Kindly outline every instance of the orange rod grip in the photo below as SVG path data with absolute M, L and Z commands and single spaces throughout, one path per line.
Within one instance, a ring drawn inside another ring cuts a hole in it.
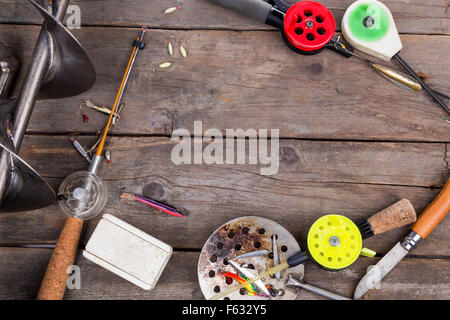
M 424 239 L 428 236 L 447 214 L 450 209 L 450 178 L 439 195 L 425 210 L 421 215 L 416 223 L 413 225 L 412 230 L 414 231 Z
M 69 217 L 67 219 L 51 257 L 37 297 L 38 300 L 62 300 L 65 292 L 67 280 L 69 276 L 67 270 L 69 266 L 73 265 L 77 251 L 78 246 L 83 227 L 84 221 L 80 219 Z

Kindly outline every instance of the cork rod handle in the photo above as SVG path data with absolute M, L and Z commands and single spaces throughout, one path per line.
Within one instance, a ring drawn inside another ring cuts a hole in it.
M 38 300 L 62 300 L 65 292 L 67 280 L 69 276 L 67 270 L 74 262 L 77 251 L 79 240 L 82 232 L 84 221 L 80 219 L 69 217 L 66 221 L 55 248 L 52 254 L 37 297 Z
M 416 221 L 417 217 L 415 210 L 410 201 L 406 199 L 402 199 L 402 200 L 383 210 L 377 213 L 368 219 L 368 223 L 369 222 L 373 230 L 374 235 L 376 235 L 413 223 Z

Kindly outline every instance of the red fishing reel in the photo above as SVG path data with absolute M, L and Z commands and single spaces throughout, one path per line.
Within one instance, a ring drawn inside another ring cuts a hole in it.
M 286 12 L 284 17 L 283 30 L 282 29 L 283 38 L 289 47 L 295 51 L 302 54 L 314 54 L 320 52 L 332 39 L 335 33 L 336 25 L 333 14 L 323 5 L 317 2 L 311 1 L 301 1 L 290 6 Z

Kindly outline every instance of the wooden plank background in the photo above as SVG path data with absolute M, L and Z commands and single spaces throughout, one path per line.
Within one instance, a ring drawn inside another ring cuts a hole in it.
M 449 125 L 440 118 L 443 113 L 425 94 L 414 94 L 393 85 L 354 59 L 346 59 L 327 51 L 314 56 L 300 56 L 286 48 L 278 32 L 201 0 L 184 0 L 182 8 L 172 15 L 162 15 L 170 1 L 152 0 L 128 1 L 72 1 L 81 8 L 83 27 L 74 32 L 94 62 L 98 78 L 92 90 L 74 98 L 39 101 L 35 108 L 21 154 L 55 189 L 69 173 L 86 169 L 88 163 L 72 149 L 68 134 L 78 131 L 82 144 L 90 144 L 106 119 L 103 115 L 78 107 L 88 97 L 98 104 L 111 105 L 139 25 L 148 24 L 152 29 L 147 40 L 147 48 L 140 54 L 124 100 L 126 107 L 109 143 L 114 167 L 103 171 L 109 190 L 109 201 L 105 210 L 173 246 L 175 252 L 155 291 L 145 292 L 78 256 L 77 263 L 82 267 L 83 288 L 65 295 L 70 299 L 202 299 L 195 271 L 199 253 L 209 235 L 221 224 L 244 215 L 257 215 L 278 221 L 295 236 L 303 249 L 309 226 L 322 214 L 339 213 L 359 221 L 403 198 L 410 199 L 419 213 L 433 200 L 449 176 Z M 13 214 L 0 214 L 0 299 L 33 299 L 51 253 L 50 249 L 29 248 L 30 245 L 55 244 L 65 218 L 55 204 L 43 210 Z M 280 168 L 276 176 L 262 176 L 257 165 L 196 165 L 176 166 L 169 159 L 174 144 L 170 138 L 174 129 L 185 128 L 192 132 L 196 120 L 203 121 L 203 129 L 266 128 L 280 129 Z M 420 1 L 385 1 L 393 11 L 404 45 L 402 55 L 415 69 L 429 74 L 429 84 L 445 93 L 450 91 L 448 62 L 450 46 L 449 2 L 444 0 Z M 445 219 L 431 235 L 383 281 L 382 289 L 367 297 L 373 299 L 448 299 L 450 285 L 448 240 L 450 232 L 450 222 Z M 0 39 L 23 63 L 29 60 L 42 20 L 27 1 L 0 0 Z M 378 260 L 361 258 L 354 265 L 338 274 L 325 272 L 312 264 L 307 263 L 305 280 L 349 297 L 367 267 Z M 189 214 L 186 220 L 156 214 L 141 204 L 118 201 L 121 191 L 143 193 L 144 189 L 149 196 L 183 209 Z M 365 241 L 366 246 L 383 255 L 408 232 L 406 227 Z M 176 52 L 173 58 L 168 57 L 166 44 L 173 35 L 190 51 L 185 60 Z M 351 0 L 321 1 L 330 8 L 339 22 Z M 98 220 L 88 222 L 81 246 L 86 243 Z M 160 70 L 156 66 L 165 61 L 174 62 L 172 69 Z M 26 69 L 25 63 L 15 90 L 17 94 Z M 319 297 L 301 292 L 299 299 L 315 299 Z M 83 124 L 82 113 L 89 115 L 90 121 Z

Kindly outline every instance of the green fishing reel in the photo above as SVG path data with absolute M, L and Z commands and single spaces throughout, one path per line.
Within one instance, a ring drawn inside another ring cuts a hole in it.
M 318 219 L 311 227 L 308 234 L 307 241 L 308 250 L 310 258 L 322 267 L 328 270 L 340 270 L 346 268 L 352 264 L 362 255 L 372 257 L 376 254 L 371 250 L 362 247 L 362 242 L 363 238 L 358 227 L 353 221 L 346 217 L 341 215 L 327 215 Z
M 389 9 L 382 3 L 376 0 L 358 0 L 351 5 L 347 10 L 342 21 L 342 31 L 345 38 L 348 43 L 355 48 L 366 53 L 377 57 L 383 60 L 388 61 L 402 49 L 402 44 L 392 15 Z

